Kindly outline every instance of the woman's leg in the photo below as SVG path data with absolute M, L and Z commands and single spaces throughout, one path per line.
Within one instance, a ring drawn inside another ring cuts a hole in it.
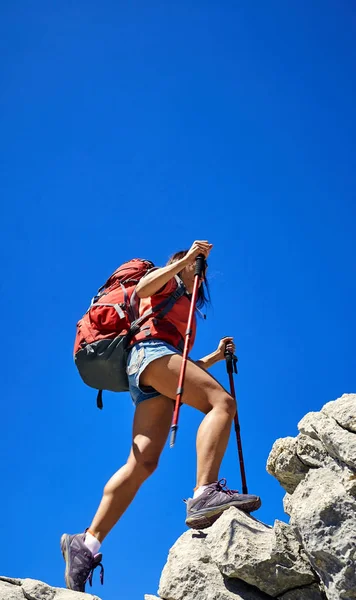
M 92 534 L 101 542 L 113 527 L 132 501 L 141 485 L 153 472 L 157 466 L 159 458 L 168 435 L 173 413 L 173 404 L 167 397 L 159 396 L 142 402 L 136 408 L 133 426 L 133 441 L 131 450 L 126 464 L 110 478 L 104 489 L 104 493 L 98 509 L 89 529 Z
M 183 403 L 196 408 L 206 414 L 199 428 L 197 436 L 197 487 L 216 481 L 219 477 L 219 469 L 225 452 L 229 437 L 232 423 L 236 410 L 236 403 L 227 391 L 208 373 L 189 360 L 186 366 L 186 371 L 184 383 L 184 390 L 182 398 Z M 162 357 L 150 363 L 142 373 L 140 379 L 142 385 L 151 386 L 165 396 L 175 399 L 177 386 L 182 360 L 181 355 L 175 354 Z

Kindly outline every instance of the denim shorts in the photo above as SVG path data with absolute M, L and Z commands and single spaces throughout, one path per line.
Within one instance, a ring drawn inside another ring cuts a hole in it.
M 154 388 L 146 386 L 139 385 L 140 376 L 149 363 L 163 356 L 175 354 L 181 354 L 178 350 L 171 345 L 161 340 L 148 340 L 134 344 L 128 355 L 126 371 L 128 376 L 129 384 L 129 389 L 134 405 L 136 406 L 143 401 L 149 399 L 156 397 L 160 395 Z

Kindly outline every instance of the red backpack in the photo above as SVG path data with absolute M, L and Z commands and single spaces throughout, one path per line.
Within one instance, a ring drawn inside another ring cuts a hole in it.
M 152 262 L 141 259 L 134 259 L 121 265 L 98 291 L 85 315 L 77 322 L 77 331 L 74 347 L 74 360 L 83 381 L 89 386 L 99 390 L 97 401 L 98 408 L 102 408 L 102 390 L 119 391 L 128 391 L 129 387 L 126 371 L 127 356 L 131 339 L 141 330 L 141 326 L 154 314 L 161 319 L 172 307 L 175 302 L 183 295 L 185 290 L 183 285 L 178 288 L 172 296 L 167 298 L 153 309 L 148 310 L 140 318 L 138 313 L 139 305 L 139 299 L 135 292 L 136 284 L 155 266 Z

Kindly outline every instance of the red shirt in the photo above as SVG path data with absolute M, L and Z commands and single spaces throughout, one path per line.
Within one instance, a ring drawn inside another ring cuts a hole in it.
M 145 331 L 141 332 L 133 338 L 135 341 L 142 341 L 145 339 L 160 339 L 177 347 L 180 342 L 184 341 L 188 320 L 191 303 L 190 298 L 184 293 L 175 303 L 169 312 L 161 319 L 156 319 L 154 314 L 144 323 L 143 327 L 148 327 Z M 155 307 L 165 299 L 169 297 L 177 289 L 178 285 L 176 278 L 174 276 L 168 283 L 155 294 L 149 297 L 140 299 L 139 316 L 141 316 L 148 310 Z M 190 349 L 192 348 L 196 334 L 196 318 L 194 314 L 192 325 L 192 333 L 190 337 Z

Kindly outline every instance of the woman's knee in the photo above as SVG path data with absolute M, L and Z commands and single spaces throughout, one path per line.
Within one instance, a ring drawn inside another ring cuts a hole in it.
M 148 477 L 154 473 L 158 466 L 159 461 L 158 457 L 157 459 L 148 458 L 146 459 L 144 458 L 138 463 L 137 468 L 147 477 Z
M 135 473 L 145 479 L 154 473 L 158 466 L 159 462 L 159 456 L 141 451 L 134 444 L 133 449 L 128 462 L 131 463 L 131 467 Z
M 235 416 L 236 410 L 236 402 L 234 398 L 224 390 L 221 390 L 221 392 L 215 396 L 212 402 L 212 408 L 216 408 L 223 411 L 229 415 L 232 420 Z

